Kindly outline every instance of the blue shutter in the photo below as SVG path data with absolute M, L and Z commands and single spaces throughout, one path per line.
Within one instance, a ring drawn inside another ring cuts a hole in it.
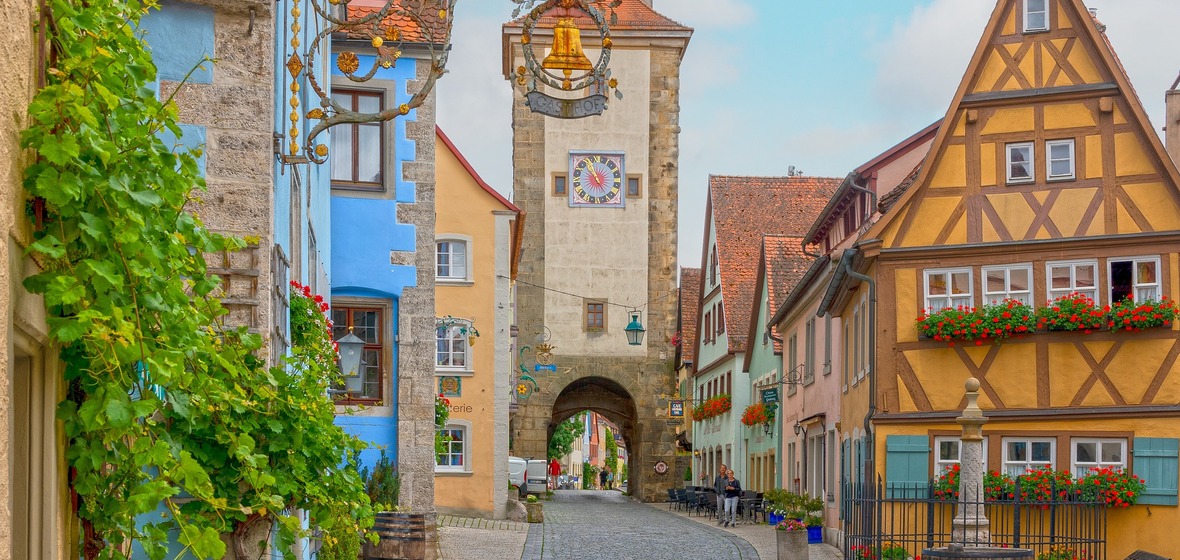
M 928 436 L 913 436 L 891 435 L 886 438 L 886 495 L 890 497 L 907 498 L 925 497 L 930 476 L 929 467 L 930 444 Z
M 850 472 L 849 466 L 851 458 L 851 440 L 845 438 L 841 445 L 841 458 L 840 456 L 842 484 L 840 490 L 841 494 L 840 503 L 840 519 L 845 519 L 845 501 L 854 495 L 852 490 L 854 483 Z
M 1178 488 L 1180 481 L 1180 439 L 1172 438 L 1135 438 L 1133 452 L 1133 473 L 1146 481 L 1146 490 L 1136 503 L 1159 505 L 1178 505 Z

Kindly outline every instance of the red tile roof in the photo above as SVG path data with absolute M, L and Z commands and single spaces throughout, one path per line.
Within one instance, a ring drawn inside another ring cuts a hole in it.
M 384 36 L 384 30 L 392 26 L 400 31 L 402 41 L 406 43 L 427 43 L 427 30 L 433 38 L 433 43 L 442 44 L 446 40 L 448 20 L 439 19 L 439 11 L 430 4 L 423 7 L 420 0 L 393 0 L 394 6 L 383 20 L 378 35 Z M 354 0 L 348 4 L 348 16 L 351 21 L 379 12 L 385 4 L 385 0 Z M 348 35 L 349 39 L 369 40 L 374 34 L 374 30 L 368 25 L 358 28 L 350 29 Z M 419 25 L 409 14 L 419 15 L 427 29 Z M 448 19 L 453 14 L 447 14 Z
M 764 265 L 766 272 L 766 278 L 769 294 L 768 319 L 772 316 L 807 272 L 814 261 L 813 257 L 807 256 L 802 249 L 803 237 L 775 236 L 767 235 L 763 240 Z M 774 340 L 774 351 L 782 353 L 782 340 Z M 752 332 L 758 333 L 764 326 L 756 326 Z
M 730 352 L 745 350 L 753 305 L 754 284 L 761 255 L 763 235 L 803 237 L 842 181 L 840 178 L 804 177 L 755 177 L 711 176 L 709 200 L 718 248 L 722 294 L 727 313 L 726 322 Z
M 679 293 L 680 315 L 681 364 L 695 361 L 696 339 L 700 293 L 701 269 L 697 268 L 682 268 L 681 273 Z
M 618 21 L 610 27 L 612 31 L 625 31 L 629 30 L 648 31 L 658 30 L 663 31 L 691 31 L 691 29 L 657 12 L 641 0 L 623 0 L 622 4 L 614 9 Z M 596 29 L 595 23 L 587 16 L 582 14 L 574 19 L 580 29 Z M 538 28 L 545 28 L 552 27 L 557 21 L 556 16 L 546 15 L 538 20 Z M 608 0 L 596 0 L 597 7 L 609 16 L 610 11 Z M 523 16 L 506 24 L 505 27 L 523 27 Z

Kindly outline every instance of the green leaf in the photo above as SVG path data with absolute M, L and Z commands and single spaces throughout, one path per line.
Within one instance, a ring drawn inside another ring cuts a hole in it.
M 162 201 L 161 197 L 153 191 L 134 191 L 129 193 L 133 200 L 144 206 L 148 206 L 153 207 L 159 205 Z
M 47 160 L 55 164 L 61 165 L 66 163 L 72 158 L 79 157 L 80 149 L 76 139 L 72 134 L 63 134 L 59 136 L 53 135 L 45 138 L 38 152 Z

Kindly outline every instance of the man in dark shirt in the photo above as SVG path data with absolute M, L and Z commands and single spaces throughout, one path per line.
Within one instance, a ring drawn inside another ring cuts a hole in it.
M 723 526 L 735 526 L 738 524 L 737 517 L 737 508 L 742 489 L 739 481 L 735 477 L 733 470 L 728 470 L 725 485 L 725 510 L 723 518 L 724 520 Z
M 713 484 L 713 488 L 716 494 L 717 505 L 716 512 L 718 520 L 718 525 L 721 525 L 724 519 L 723 513 L 724 511 L 725 489 L 725 485 L 727 478 L 727 466 L 721 463 L 719 472 Z

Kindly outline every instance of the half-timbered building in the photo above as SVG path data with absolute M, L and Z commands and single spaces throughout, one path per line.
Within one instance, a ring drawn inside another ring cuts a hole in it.
M 851 322 L 869 301 L 868 382 L 850 387 L 842 405 L 843 419 L 872 418 L 864 454 L 856 462 L 888 483 L 921 485 L 958 461 L 960 428 L 954 420 L 964 405 L 963 383 L 971 375 L 981 381 L 981 404 L 990 420 L 984 428 L 986 468 L 1018 475 L 1038 465 L 1082 475 L 1093 467 L 1123 468 L 1147 480 L 1135 507 L 1108 509 L 1107 558 L 1121 558 L 1137 549 L 1160 550 L 1159 543 L 1175 543 L 1180 516 L 1177 506 L 1177 436 L 1180 432 L 1180 324 L 1132 331 L 1110 329 L 1049 330 L 1046 326 L 996 344 L 993 339 L 935 340 L 919 337 L 917 317 L 949 308 L 974 309 L 1011 299 L 1044 310 L 1057 298 L 1078 293 L 1096 302 L 1098 312 L 1129 297 L 1138 302 L 1180 298 L 1180 179 L 1099 23 L 1079 0 L 999 0 L 917 179 L 843 257 L 821 309 Z

